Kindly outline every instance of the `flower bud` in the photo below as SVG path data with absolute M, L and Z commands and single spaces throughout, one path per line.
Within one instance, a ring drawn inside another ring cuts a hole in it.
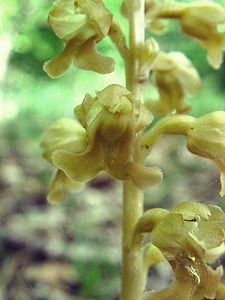
M 225 23 L 225 10 L 219 5 L 210 1 L 197 1 L 188 5 L 184 10 L 182 15 L 180 17 L 180 23 L 182 31 L 187 34 L 198 40 L 201 45 L 207 50 L 209 64 L 215 68 L 219 68 L 222 62 L 222 58 L 223 56 L 222 52 L 225 48 L 225 33 L 218 32 L 217 25 Z
M 225 111 L 217 111 L 205 115 L 194 120 L 187 133 L 187 146 L 189 150 L 193 153 L 203 157 L 209 158 L 215 162 L 219 169 L 221 174 L 220 178 L 221 182 L 221 189 L 220 193 L 222 197 L 225 193 Z
M 184 103 L 183 98 L 188 95 L 192 95 L 196 93 L 201 87 L 201 81 L 198 73 L 186 56 L 179 52 L 164 53 L 162 51 L 158 56 L 153 63 L 152 68 L 152 75 L 153 81 L 158 89 L 159 95 L 159 101 L 147 100 L 147 105 L 150 110 L 151 111 L 160 115 L 165 115 L 171 113 L 175 111 L 178 113 L 186 112 L 190 107 Z

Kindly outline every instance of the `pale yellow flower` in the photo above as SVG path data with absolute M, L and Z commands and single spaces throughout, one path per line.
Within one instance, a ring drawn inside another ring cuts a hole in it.
M 138 186 L 143 188 L 160 182 L 162 177 L 161 171 L 157 168 L 147 168 L 133 161 L 136 134 L 147 126 L 151 121 L 152 117 L 142 103 L 133 97 L 132 93 L 122 86 L 116 85 L 111 85 L 101 91 L 96 93 L 97 97 L 93 97 L 87 94 L 82 103 L 75 109 L 75 113 L 83 127 L 85 128 L 87 137 L 87 145 L 84 151 L 78 154 L 66 149 L 55 150 L 52 157 L 54 165 L 65 173 L 72 180 L 84 182 L 90 180 L 101 171 L 105 171 L 112 176 L 121 180 L 131 180 Z
M 160 52 L 155 60 L 152 65 L 152 75 L 153 81 L 158 89 L 159 95 L 159 101 L 150 100 L 150 99 L 146 101 L 147 107 L 153 112 L 160 115 L 166 115 L 173 112 L 181 113 L 185 112 L 189 110 L 189 106 L 183 101 L 185 96 L 195 94 L 201 87 L 201 81 L 199 75 L 197 71 L 192 64 L 185 55 L 179 52 L 174 52 L 166 53 Z
M 72 64 L 81 69 L 89 70 L 101 73 L 108 73 L 113 71 L 114 66 L 114 62 L 112 58 L 106 57 L 97 52 L 95 47 L 97 42 L 99 42 L 102 38 L 108 34 L 112 20 L 112 16 L 106 8 L 101 0 L 58 0 L 53 3 L 52 9 L 49 14 L 49 23 L 55 33 L 64 43 L 64 50 L 58 55 L 44 65 L 44 70 L 53 78 L 61 76 Z
M 162 254 L 169 263 L 173 269 L 175 277 L 174 281 L 166 288 L 160 291 L 150 291 L 144 293 L 143 300 L 188 300 L 190 299 L 201 300 L 205 298 L 214 299 L 220 281 L 221 273 L 219 269 L 214 270 L 206 264 L 206 255 L 208 251 L 222 245 L 225 237 L 223 228 L 225 223 L 225 216 L 221 209 L 215 206 L 207 205 L 198 203 L 194 203 L 190 201 L 186 201 L 177 205 L 174 209 L 167 213 L 161 214 L 161 220 L 158 219 L 153 228 L 151 226 L 151 243 L 160 250 Z M 141 226 L 143 229 L 143 233 L 147 231 L 147 215 L 151 216 L 149 221 L 152 225 L 152 214 L 149 214 L 151 210 L 143 215 L 145 225 L 142 221 L 138 223 L 139 229 L 137 232 L 141 232 Z

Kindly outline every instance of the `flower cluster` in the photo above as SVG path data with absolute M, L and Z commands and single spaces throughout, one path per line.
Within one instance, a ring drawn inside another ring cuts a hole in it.
M 221 269 L 219 266 L 215 271 L 206 263 L 216 260 L 221 254 L 225 237 L 224 233 L 225 215 L 219 207 L 198 203 L 194 203 L 190 201 L 185 201 L 174 207 L 170 212 L 165 210 L 160 213 L 154 209 L 146 212 L 139 221 L 136 228 L 136 233 L 151 233 L 151 242 L 161 253 L 171 266 L 174 272 L 175 279 L 170 286 L 160 291 L 148 291 L 144 293 L 143 300 L 169 300 L 173 299 L 186 300 L 190 299 L 201 300 L 205 298 L 214 299 L 219 285 L 221 275 Z
M 49 14 L 49 23 L 55 33 L 64 43 L 64 50 L 58 55 L 44 65 L 44 69 L 50 77 L 55 78 L 63 75 L 68 68 L 73 64 L 78 68 L 93 71 L 100 73 L 109 73 L 113 71 L 114 67 L 114 62 L 112 58 L 106 57 L 97 52 L 95 48 L 96 43 L 97 43 L 108 34 L 112 21 L 112 15 L 106 8 L 101 0 L 58 0 L 53 3 L 53 6 Z
M 96 97 L 87 94 L 82 103 L 74 111 L 80 123 L 73 120 L 65 119 L 57 122 L 47 128 L 43 136 L 41 145 L 44 150 L 43 156 L 58 169 L 64 180 L 64 185 L 68 187 L 67 180 L 65 183 L 65 178 L 69 179 L 70 183 L 85 182 L 93 178 L 101 171 L 105 171 L 112 176 L 121 180 L 131 180 L 138 186 L 142 188 L 153 185 L 161 181 L 162 177 L 161 171 L 157 168 L 148 168 L 138 163 L 134 162 L 134 150 L 136 134 L 147 126 L 152 121 L 152 116 L 140 101 L 135 98 L 130 91 L 123 87 L 118 85 L 111 85 L 106 88 L 96 93 Z

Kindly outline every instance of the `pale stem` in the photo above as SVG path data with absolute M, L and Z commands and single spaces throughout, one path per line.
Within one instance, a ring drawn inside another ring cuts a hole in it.
M 140 146 L 143 147 L 147 148 L 151 150 L 152 147 L 161 136 L 163 134 L 185 135 L 187 135 L 188 131 L 195 119 L 194 117 L 186 115 L 171 115 L 173 116 L 169 116 L 162 119 L 152 128 L 144 135 L 140 138 Z
M 123 233 L 122 252 L 123 250 L 122 265 L 122 277 L 121 300 L 139 300 L 141 299 L 145 284 L 145 274 L 143 264 L 143 251 L 141 243 L 133 244 L 132 243 L 133 234 L 136 223 L 143 213 L 143 192 L 139 189 L 130 181 L 126 181 L 123 185 L 123 222 L 122 220 Z M 126 85 L 129 90 L 132 91 L 139 100 L 143 100 L 143 93 L 141 84 L 138 82 L 139 72 L 139 65 L 138 46 L 144 42 L 144 34 L 145 30 L 144 19 L 144 4 L 145 0 L 127 0 L 129 11 L 129 24 L 130 28 L 129 45 L 129 52 L 126 59 Z

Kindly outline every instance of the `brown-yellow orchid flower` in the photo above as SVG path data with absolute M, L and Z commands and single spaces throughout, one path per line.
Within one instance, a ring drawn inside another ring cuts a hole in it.
M 225 237 L 223 228 L 225 223 L 225 215 L 219 207 L 186 201 L 177 205 L 174 209 L 167 213 L 161 214 L 161 221 L 157 216 L 157 222 L 153 222 L 154 216 L 154 209 L 146 212 L 137 225 L 136 232 L 140 233 L 143 228 L 143 233 L 148 232 L 148 222 L 150 223 L 151 233 L 151 243 L 160 250 L 162 254 L 169 263 L 173 269 L 175 277 L 174 281 L 166 288 L 160 291 L 149 291 L 145 292 L 142 300 L 188 300 L 190 299 L 201 300 L 205 298 L 214 299 L 220 281 L 221 273 L 219 269 L 214 270 L 206 264 L 206 255 L 208 251 L 222 245 Z M 154 228 L 151 224 L 155 224 Z M 150 219 L 147 220 L 149 215 Z
M 187 138 L 187 147 L 191 152 L 200 156 L 208 158 L 215 162 L 219 169 L 221 174 L 220 178 L 221 182 L 221 189 L 220 193 L 222 197 L 225 193 L 225 111 L 217 111 L 215 112 L 209 113 L 201 117 L 195 119 L 191 124 L 186 134 Z
M 43 157 L 53 166 L 52 155 L 55 151 L 60 149 L 68 151 L 74 153 L 78 153 L 84 151 L 86 144 L 86 134 L 84 129 L 76 120 L 64 118 L 56 121 L 47 128 L 45 130 L 42 136 L 41 142 L 41 146 L 43 150 Z M 82 188 L 83 183 L 75 181 L 70 178 L 61 170 L 57 169 L 53 177 L 52 181 L 50 185 L 48 194 L 47 198 L 49 202 L 55 203 L 62 202 L 64 196 L 64 192 L 65 188 L 66 188 L 72 191 Z
M 76 108 L 75 112 L 80 122 L 86 131 L 87 143 L 85 150 L 79 153 L 71 151 L 65 148 L 54 151 L 52 157 L 53 164 L 59 169 L 63 171 L 67 176 L 73 180 L 83 182 L 90 180 L 101 171 L 105 171 L 112 176 L 121 180 L 132 180 L 137 186 L 142 187 L 153 185 L 161 181 L 162 176 L 161 171 L 157 168 L 148 168 L 134 161 L 134 150 L 136 135 L 151 122 L 152 116 L 140 101 L 134 98 L 131 92 L 122 86 L 116 85 L 111 85 L 100 91 L 95 98 L 87 94 L 83 101 L 83 103 Z
M 106 57 L 97 52 L 95 46 L 102 38 L 108 34 L 112 20 L 112 16 L 106 8 L 101 0 L 58 0 L 53 3 L 52 9 L 49 14 L 49 23 L 55 33 L 64 43 L 64 50 L 58 55 L 44 65 L 44 69 L 50 77 L 55 78 L 61 76 L 72 64 L 81 69 L 89 70 L 101 73 L 109 73 L 113 71 L 114 67 L 114 62 L 112 58 Z
M 198 73 L 191 63 L 185 55 L 179 52 L 175 52 L 165 53 L 161 52 L 154 61 L 152 65 L 152 75 L 153 81 L 158 89 L 159 95 L 159 101 L 147 100 L 146 104 L 149 109 L 153 112 L 160 115 L 166 115 L 175 111 L 178 113 L 182 113 L 189 110 L 189 106 L 185 104 L 183 100 L 185 96 L 195 94 L 201 87 L 201 81 Z

